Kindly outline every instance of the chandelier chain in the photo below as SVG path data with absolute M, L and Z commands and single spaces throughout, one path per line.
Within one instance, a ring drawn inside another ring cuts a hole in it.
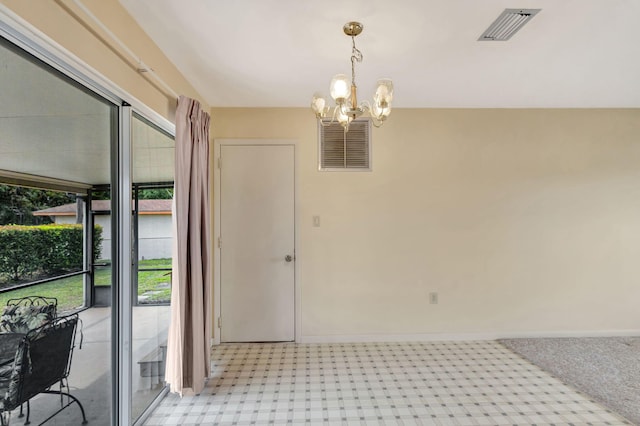
M 362 52 L 358 49 L 357 48 L 355 44 L 355 36 L 351 36 L 352 40 L 352 55 L 351 57 L 352 85 L 355 86 L 355 62 L 362 62 L 363 58 L 363 56 Z

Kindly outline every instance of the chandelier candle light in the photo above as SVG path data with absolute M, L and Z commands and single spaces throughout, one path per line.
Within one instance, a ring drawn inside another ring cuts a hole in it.
M 380 79 L 377 83 L 377 88 L 371 105 L 367 100 L 358 104 L 357 95 L 357 87 L 355 81 L 355 63 L 363 61 L 363 56 L 360 50 L 356 48 L 355 37 L 363 31 L 363 25 L 358 22 L 349 22 L 343 26 L 344 33 L 352 38 L 351 71 L 351 83 L 346 74 L 339 74 L 334 76 L 330 84 L 330 94 L 336 104 L 333 108 L 331 122 L 337 119 L 347 132 L 351 122 L 364 113 L 370 113 L 374 126 L 380 127 L 391 113 L 391 103 L 393 96 L 393 85 L 391 79 Z M 315 93 L 312 99 L 311 107 L 321 125 L 325 125 L 322 120 L 327 117 L 331 109 L 327 104 L 325 98 L 319 93 Z

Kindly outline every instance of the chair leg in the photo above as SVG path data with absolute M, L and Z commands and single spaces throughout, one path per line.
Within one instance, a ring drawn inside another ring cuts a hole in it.
M 67 395 L 75 401 L 78 405 L 81 411 L 83 419 L 82 424 L 87 424 L 88 422 L 86 418 L 85 412 L 83 407 L 79 400 L 75 397 L 69 393 Z
M 28 399 L 26 403 L 27 405 L 27 414 L 26 419 L 24 424 L 27 425 L 31 424 L 30 423 L 30 402 Z
M 67 392 L 59 391 L 47 390 L 40 393 L 54 394 L 58 394 L 66 396 L 72 400 L 74 400 L 66 404 L 53 414 L 42 422 L 41 424 L 45 423 L 63 410 L 68 407 L 75 402 L 79 407 L 81 411 L 82 417 L 83 419 L 82 424 L 87 424 L 88 422 L 86 418 L 85 411 L 82 405 L 78 399 L 74 396 Z

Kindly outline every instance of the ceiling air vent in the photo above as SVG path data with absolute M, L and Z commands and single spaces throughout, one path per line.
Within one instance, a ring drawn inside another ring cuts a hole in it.
M 339 170 L 344 171 L 349 170 L 370 171 L 371 146 L 370 141 L 370 120 L 366 119 L 352 121 L 349 126 L 349 131 L 345 133 L 343 127 L 337 122 L 332 123 L 328 120 L 323 120 L 322 125 L 319 124 L 319 170 L 324 171 L 335 171 Z
M 504 41 L 508 40 L 538 13 L 542 9 L 505 9 L 500 15 L 487 29 L 480 37 L 477 41 Z

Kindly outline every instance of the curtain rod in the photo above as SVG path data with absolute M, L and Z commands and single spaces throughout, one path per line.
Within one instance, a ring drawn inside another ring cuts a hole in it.
M 170 86 L 149 66 L 142 61 L 141 57 L 136 54 L 122 41 L 95 15 L 79 0 L 73 0 L 77 7 L 78 7 L 96 24 L 125 52 L 134 60 L 138 63 L 137 71 L 141 74 L 147 74 L 150 76 L 167 92 L 166 95 L 170 95 L 177 100 L 179 96 L 177 92 Z

